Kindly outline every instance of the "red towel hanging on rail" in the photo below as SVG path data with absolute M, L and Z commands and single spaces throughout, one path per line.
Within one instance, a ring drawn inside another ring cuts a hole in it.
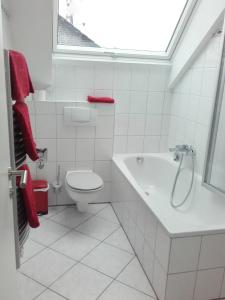
M 39 224 L 39 219 L 37 213 L 36 207 L 34 194 L 33 189 L 32 180 L 29 168 L 26 164 L 19 167 L 19 170 L 25 170 L 28 172 L 27 176 L 27 180 L 26 187 L 22 189 L 21 188 L 22 195 L 22 199 L 23 199 L 26 211 L 29 224 L 32 228 L 34 228 L 39 227 L 40 223 Z M 17 177 L 17 186 L 19 186 L 19 183 L 20 179 L 21 178 Z
M 27 97 L 30 93 L 34 93 L 34 89 L 32 83 L 29 73 L 28 67 L 26 61 L 26 60 L 23 54 L 16 51 L 10 50 L 9 53 L 10 72 L 11 84 L 11 96 L 13 100 L 18 101 L 24 101 L 24 98 Z
M 13 106 L 13 110 L 15 111 L 19 126 L 22 133 L 26 152 L 27 153 L 31 160 L 35 161 L 40 158 L 39 157 L 36 148 L 36 144 L 33 138 L 32 130 L 30 122 L 29 112 L 26 103 L 22 102 L 16 102 Z

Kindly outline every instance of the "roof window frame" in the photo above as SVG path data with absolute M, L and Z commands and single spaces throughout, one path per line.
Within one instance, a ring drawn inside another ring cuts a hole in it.
M 53 15 L 53 53 L 54 57 L 63 57 L 77 57 L 77 59 L 85 60 L 85 56 L 89 60 L 93 60 L 95 61 L 100 60 L 113 61 L 125 59 L 127 63 L 130 58 L 131 62 L 133 59 L 142 61 L 149 60 L 171 60 L 172 57 L 191 16 L 198 1 L 199 0 L 188 0 L 179 19 L 171 38 L 167 47 L 166 51 L 160 52 L 147 51 L 133 50 L 115 49 L 88 47 L 73 46 L 59 45 L 57 40 L 58 28 L 58 0 L 54 0 Z

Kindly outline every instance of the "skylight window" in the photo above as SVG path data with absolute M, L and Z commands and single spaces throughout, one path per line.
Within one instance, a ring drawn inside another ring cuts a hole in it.
M 121 51 L 129 53 L 133 51 L 152 52 L 166 52 L 175 30 L 187 4 L 188 0 L 58 0 L 58 12 L 57 43 L 61 50 L 62 46 L 77 49 L 94 49 L 98 51 L 108 50 L 114 52 Z

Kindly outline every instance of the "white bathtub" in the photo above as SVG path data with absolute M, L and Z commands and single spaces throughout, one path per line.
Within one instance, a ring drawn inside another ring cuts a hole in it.
M 201 184 L 201 177 L 196 174 L 192 192 L 184 206 L 176 209 L 172 208 L 170 204 L 170 197 L 174 179 L 179 163 L 174 161 L 170 153 L 161 153 L 159 154 L 124 154 L 114 156 L 113 161 L 141 197 L 168 232 L 171 237 L 198 234 L 206 233 L 225 232 L 225 199 L 205 189 Z M 175 201 L 179 203 L 183 199 L 188 188 L 191 178 L 190 168 L 184 168 L 177 183 L 175 194 Z M 137 156 L 143 158 L 143 162 L 137 160 Z
M 183 207 L 175 209 L 170 206 L 170 196 L 177 168 L 178 162 L 173 161 L 172 154 L 161 153 L 159 154 L 118 154 L 113 157 L 112 172 L 112 203 L 115 211 L 140 261 L 160 300 L 180 300 L 213 299 L 225 296 L 225 239 L 225 201 L 223 197 L 209 191 L 202 186 L 200 176 L 195 175 L 192 193 Z M 190 167 L 185 166 L 178 181 L 175 196 L 175 201 L 182 201 L 187 190 L 191 179 Z

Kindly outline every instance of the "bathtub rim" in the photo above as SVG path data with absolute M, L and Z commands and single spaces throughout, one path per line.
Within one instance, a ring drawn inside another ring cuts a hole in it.
M 224 227 L 217 225 L 213 226 L 215 227 L 204 225 L 200 226 L 196 226 L 189 230 L 183 230 L 179 231 L 168 225 L 163 222 L 158 213 L 151 206 L 144 192 L 131 173 L 128 169 L 125 163 L 125 158 L 148 157 L 153 157 L 162 158 L 172 165 L 177 164 L 172 159 L 171 153 L 130 153 L 126 154 L 114 154 L 112 158 L 113 165 L 120 171 L 122 175 L 130 185 L 131 187 L 138 195 L 144 202 L 147 207 L 164 229 L 170 238 L 180 238 L 185 237 L 198 236 L 218 234 L 225 234 L 225 223 Z M 204 188 L 202 184 L 201 176 L 199 174 L 195 174 L 196 179 L 200 185 Z

